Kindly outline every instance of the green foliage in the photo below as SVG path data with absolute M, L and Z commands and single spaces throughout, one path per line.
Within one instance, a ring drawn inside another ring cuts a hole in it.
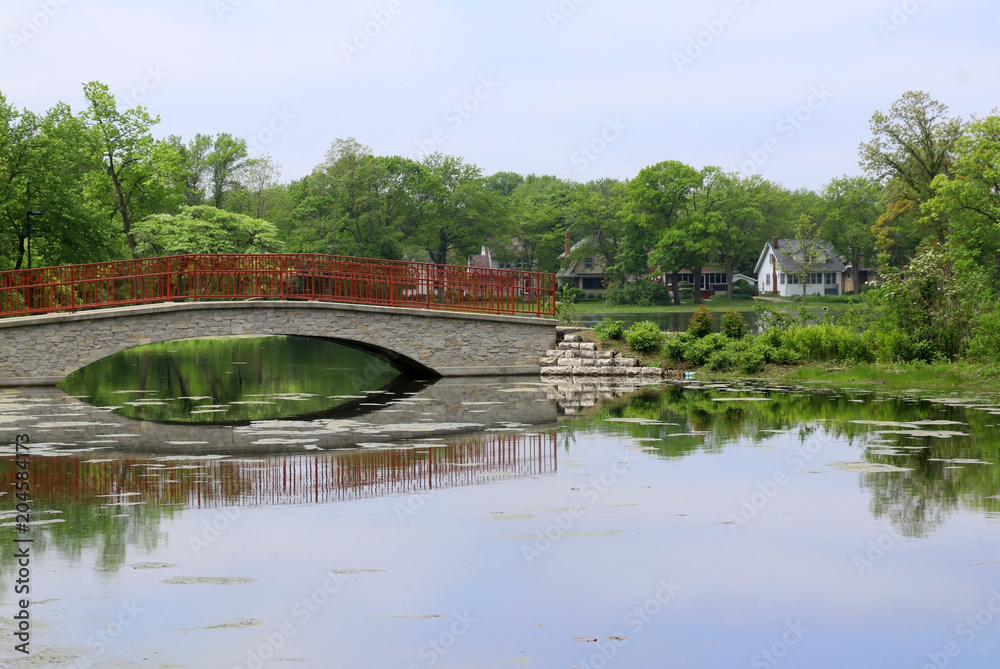
M 763 347 L 759 347 L 755 346 L 744 352 L 739 358 L 737 362 L 740 372 L 747 374 L 757 374 L 765 369 L 768 358 L 768 351 Z
M 624 321 L 612 321 L 611 317 L 607 317 L 593 328 L 602 342 L 606 342 L 612 340 L 621 340 L 624 335 Z
M 670 300 L 666 287 L 661 283 L 645 280 L 631 282 L 613 283 L 609 286 L 604 295 L 605 299 L 611 304 L 627 305 L 648 306 L 668 304 Z
M 728 309 L 723 315 L 721 321 L 721 326 L 722 334 L 731 339 L 737 340 L 742 338 L 747 334 L 748 328 L 747 322 L 741 314 L 733 309 Z
M 795 325 L 783 334 L 783 347 L 798 354 L 802 359 L 813 361 L 841 361 L 861 363 L 874 361 L 874 353 L 859 333 L 842 326 L 825 323 L 820 325 L 808 326 Z
M 690 320 L 687 332 L 695 338 L 703 338 L 713 333 L 715 328 L 714 318 L 712 312 L 706 307 L 703 306 L 694 312 Z
M 727 340 L 719 334 L 710 334 L 708 336 L 693 340 L 687 347 L 684 354 L 685 360 L 693 364 L 701 366 L 706 364 L 713 353 L 722 350 L 726 346 Z
M 577 321 L 575 312 L 576 294 L 577 289 L 566 283 L 561 286 L 557 294 L 556 313 L 558 319 L 560 323 L 567 326 L 576 324 Z
M 795 351 L 784 348 L 770 348 L 770 352 L 769 360 L 775 364 L 788 366 L 798 364 L 801 360 L 801 356 Z
M 659 350 L 662 344 L 662 336 L 658 326 L 654 323 L 646 321 L 634 323 L 628 330 L 625 331 L 624 336 L 631 349 L 638 352 L 651 352 Z
M 680 362 L 684 361 L 687 348 L 694 339 L 686 333 L 670 333 L 665 336 L 663 342 L 663 349 L 666 356 L 671 360 L 675 362 Z
M 276 226 L 270 222 L 220 210 L 208 205 L 183 207 L 179 215 L 158 214 L 148 217 L 133 225 L 133 233 L 136 244 L 136 253 L 141 257 L 206 253 L 274 253 L 282 251 L 282 245 L 278 239 Z
M 733 283 L 733 294 L 745 297 L 754 297 L 758 295 L 758 291 L 757 287 L 744 279 L 740 279 Z

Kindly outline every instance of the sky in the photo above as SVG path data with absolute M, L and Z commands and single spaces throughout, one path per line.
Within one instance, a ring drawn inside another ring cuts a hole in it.
M 418 160 L 433 151 L 460 156 L 489 174 L 501 171 L 554 175 L 580 182 L 609 177 L 630 180 L 643 167 L 667 160 L 763 176 L 792 188 L 821 189 L 832 177 L 859 174 L 858 145 L 870 139 L 869 118 L 910 90 L 924 90 L 959 116 L 986 115 L 1000 104 L 1000 42 L 995 35 L 1000 5 L 993 0 L 841 0 L 832 3 L 797 0 L 478 0 L 362 0 L 350 2 L 279 0 L 5 0 L 0 15 L 0 91 L 13 106 L 44 112 L 60 100 L 83 110 L 82 83 L 95 80 L 108 84 L 122 108 L 141 104 L 160 119 L 155 136 L 229 133 L 247 140 L 254 155 L 270 153 L 281 166 L 284 181 L 302 178 L 321 162 L 335 139 L 353 137 L 380 155 L 404 155 Z

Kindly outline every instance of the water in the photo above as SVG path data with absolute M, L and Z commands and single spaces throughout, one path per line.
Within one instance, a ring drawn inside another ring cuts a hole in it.
M 905 667 L 995 667 L 1000 645 L 1000 430 L 1000 396 L 993 394 L 882 393 L 868 390 L 706 385 L 698 382 L 641 389 L 549 383 L 531 379 L 468 379 L 389 393 L 351 417 L 319 416 L 236 426 L 141 421 L 44 388 L 0 393 L 0 428 L 32 436 L 34 492 L 31 575 L 32 657 L 10 666 L 205 667 L 265 666 L 350 667 Z M 0 607 L 13 612 L 13 542 L 0 542 Z M 0 460 L 3 491 L 12 489 L 12 448 Z M 2 523 L 12 523 L 13 502 L 7 492 Z M 9 639 L 11 617 L 4 615 L 1 632 Z M 10 642 L 0 648 L 0 658 L 13 658 Z

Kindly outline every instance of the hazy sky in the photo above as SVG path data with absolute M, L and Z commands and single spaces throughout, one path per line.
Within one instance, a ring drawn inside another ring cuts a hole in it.
M 60 100 L 82 109 L 82 83 L 96 79 L 109 85 L 124 107 L 140 102 L 161 119 L 156 135 L 229 132 L 272 154 L 283 166 L 283 179 L 300 178 L 320 162 L 334 139 L 354 136 L 379 154 L 420 155 L 435 150 L 464 157 L 489 174 L 500 170 L 557 175 L 583 182 L 602 177 L 632 178 L 642 167 L 667 159 L 761 174 L 793 188 L 820 188 L 833 176 L 858 173 L 857 146 L 869 138 L 868 121 L 874 110 L 886 110 L 905 90 L 924 90 L 962 116 L 987 114 L 1000 103 L 999 4 L 994 0 L 842 0 L 835 2 L 776 0 L 653 1 L 649 0 L 369 0 L 350 2 L 307 2 L 295 0 L 4 0 L 0 26 L 0 90 L 12 104 L 41 112 Z

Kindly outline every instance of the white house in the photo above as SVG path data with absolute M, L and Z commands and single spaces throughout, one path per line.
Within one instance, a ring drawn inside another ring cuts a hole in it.
M 802 296 L 802 279 L 806 280 L 806 295 L 843 295 L 845 265 L 827 242 L 817 242 L 822 256 L 812 267 L 807 268 L 809 273 L 803 277 L 802 255 L 798 241 L 774 238 L 762 250 L 755 269 L 759 294 L 789 297 Z

